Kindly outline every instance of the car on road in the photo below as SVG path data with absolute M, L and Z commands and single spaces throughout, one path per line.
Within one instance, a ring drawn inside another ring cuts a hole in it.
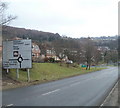
M 74 63 L 73 62 L 72 60 L 69 60 L 65 63 L 70 64 Z

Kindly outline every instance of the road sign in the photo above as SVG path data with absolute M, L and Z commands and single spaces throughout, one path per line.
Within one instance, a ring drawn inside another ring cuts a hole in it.
M 32 47 L 31 40 L 29 39 L 23 39 L 25 40 L 21 40 L 5 41 L 3 43 L 3 68 L 5 69 L 18 68 L 16 69 L 23 68 L 32 68 Z

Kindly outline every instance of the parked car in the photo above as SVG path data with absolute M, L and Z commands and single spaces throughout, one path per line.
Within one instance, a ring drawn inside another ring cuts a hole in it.
M 65 63 L 70 64 L 74 63 L 73 62 L 72 60 L 69 60 Z

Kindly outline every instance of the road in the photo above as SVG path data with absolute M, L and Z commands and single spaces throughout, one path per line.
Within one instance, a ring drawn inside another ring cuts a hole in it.
M 103 101 L 117 80 L 118 76 L 118 71 L 117 67 L 108 67 L 110 68 L 99 71 L 82 75 L 74 77 L 64 79 L 47 83 L 20 88 L 3 91 L 3 106 L 99 106 Z

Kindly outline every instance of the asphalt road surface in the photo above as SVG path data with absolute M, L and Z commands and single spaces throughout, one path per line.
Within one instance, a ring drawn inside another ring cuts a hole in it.
M 78 76 L 64 79 L 47 83 L 20 88 L 3 91 L 3 101 L 2 99 L 3 106 L 99 106 L 103 101 L 110 91 L 113 86 L 117 80 L 118 76 L 118 68 L 116 67 L 108 67 L 110 68 L 99 71 L 91 73 Z

